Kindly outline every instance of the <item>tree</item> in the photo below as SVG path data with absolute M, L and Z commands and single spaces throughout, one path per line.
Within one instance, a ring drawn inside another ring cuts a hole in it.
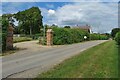
M 22 33 L 28 34 L 29 32 L 30 35 L 35 34 L 40 32 L 40 28 L 44 27 L 43 26 L 42 20 L 43 16 L 42 17 L 41 12 L 39 8 L 37 7 L 32 7 L 32 8 L 19 12 L 15 14 L 14 15 L 14 16 L 19 22 L 20 31 L 22 31 Z
M 116 33 L 120 31 L 120 28 L 114 28 L 113 30 L 112 28 L 111 36 L 114 38 L 116 34 Z
M 14 23 L 15 22 L 13 18 L 13 14 L 3 14 L 2 17 L 2 21 L 7 21 L 8 21 L 8 23 L 12 25 L 14 27 L 15 26 Z M 4 22 L 3 23 L 4 28 L 5 27 L 4 24 L 5 26 Z
M 72 28 L 69 26 L 64 26 L 64 28 Z
M 116 34 L 115 39 L 119 46 L 120 44 L 120 31 L 117 33 Z
M 53 25 L 52 23 L 51 28 L 58 27 L 58 25 L 54 24 Z

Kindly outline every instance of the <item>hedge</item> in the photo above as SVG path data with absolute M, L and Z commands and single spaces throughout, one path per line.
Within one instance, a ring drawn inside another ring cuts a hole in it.
M 87 36 L 87 40 L 89 40 L 89 33 L 85 31 L 80 29 L 77 29 L 73 28 L 75 29 L 67 28 L 54 27 L 53 30 L 54 31 L 53 35 L 54 33 L 53 37 L 54 35 L 53 40 L 53 44 L 58 45 L 69 44 L 76 43 L 84 41 L 84 36 Z
M 115 41 L 119 44 L 117 45 L 120 45 L 120 32 L 118 32 L 115 37 Z
M 27 41 L 31 41 L 32 39 L 33 38 L 25 37 L 13 37 L 13 41 L 14 43 Z
M 95 34 L 90 34 L 90 39 L 93 40 L 108 40 L 109 37 L 107 35 Z
M 2 33 L 1 37 L 2 35 L 2 51 L 5 51 L 6 49 L 6 41 L 7 29 L 9 23 L 10 22 L 2 17 L 2 30 L 1 35 Z

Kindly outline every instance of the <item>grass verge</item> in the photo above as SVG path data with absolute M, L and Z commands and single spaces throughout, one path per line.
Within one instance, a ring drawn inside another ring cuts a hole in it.
M 82 54 L 80 54 L 66 60 L 60 64 L 56 66 L 52 69 L 39 75 L 36 79 L 43 78 L 118 78 L 118 47 L 115 43 L 114 41 L 110 41 L 103 43 L 97 46 L 91 48 L 82 52 Z

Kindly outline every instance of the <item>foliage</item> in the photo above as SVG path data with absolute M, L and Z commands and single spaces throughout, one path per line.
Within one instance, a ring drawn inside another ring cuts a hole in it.
M 2 33 L 7 33 L 7 28 L 9 24 L 9 21 L 5 18 L 3 16 L 2 21 Z
M 6 38 L 7 32 L 7 28 L 9 24 L 9 21 L 6 14 L 6 17 L 4 14 L 2 17 L 2 34 L 1 32 L 2 36 L 2 51 L 5 51 L 6 49 Z
M 90 39 L 93 40 L 107 40 L 109 37 L 107 35 L 103 34 L 90 34 Z
M 39 38 L 39 44 L 44 45 L 46 45 L 47 42 L 46 38 L 40 37 Z
M 33 38 L 25 37 L 13 37 L 13 41 L 14 43 L 27 41 L 31 41 L 32 39 Z
M 39 33 L 40 31 L 40 27 L 41 29 L 43 25 L 42 20 L 43 16 L 42 18 L 41 12 L 38 7 L 33 7 L 24 11 L 19 12 L 15 14 L 14 13 L 14 18 L 15 18 L 19 21 L 19 25 L 18 28 L 20 29 L 18 29 L 20 33 L 28 34 L 32 35 L 33 34 Z
M 115 37 L 115 39 L 119 46 L 120 44 L 120 32 L 118 32 Z
M 113 30 L 112 28 L 111 35 L 113 38 L 114 38 L 116 34 L 116 33 L 120 31 L 120 28 L 114 28 Z
M 6 49 L 6 36 L 7 34 L 6 33 L 2 33 L 2 51 L 5 51 Z
M 40 34 L 35 34 L 31 36 L 30 37 L 34 40 L 35 40 L 39 39 L 42 35 L 39 33 Z
M 69 26 L 64 26 L 64 28 L 72 28 Z
M 85 31 L 78 29 L 62 28 L 58 27 L 53 27 L 54 35 L 53 40 L 53 44 L 59 45 L 66 44 L 78 43 L 79 42 L 84 41 L 84 36 L 87 36 L 88 39 L 86 40 L 89 40 L 89 33 L 88 33 Z

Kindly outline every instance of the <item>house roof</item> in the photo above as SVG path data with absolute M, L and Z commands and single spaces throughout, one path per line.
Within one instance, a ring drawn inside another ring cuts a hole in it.
M 89 25 L 81 26 L 77 25 L 76 27 L 83 29 L 90 29 L 91 27 Z

